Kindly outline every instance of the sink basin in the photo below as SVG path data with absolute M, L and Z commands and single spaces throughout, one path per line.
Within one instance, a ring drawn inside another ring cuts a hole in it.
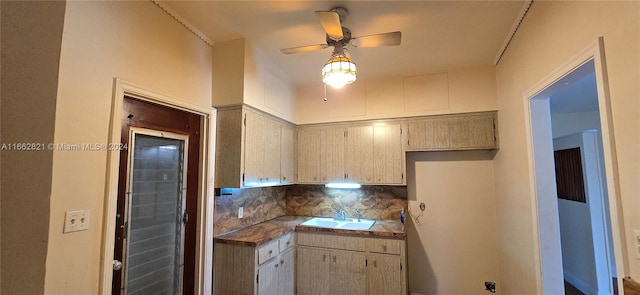
M 300 224 L 306 226 L 319 227 L 336 229 L 359 230 L 367 230 L 371 228 L 374 224 L 376 220 L 364 219 L 360 219 L 360 222 L 355 219 L 336 220 L 335 218 L 323 217 L 314 217 Z

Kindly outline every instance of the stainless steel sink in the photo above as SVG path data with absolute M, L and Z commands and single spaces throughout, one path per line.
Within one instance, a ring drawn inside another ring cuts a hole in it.
M 300 224 L 306 226 L 318 227 L 327 228 L 337 229 L 358 230 L 368 230 L 375 224 L 375 220 L 365 219 L 360 219 L 360 221 L 353 219 L 338 220 L 334 218 L 324 217 L 314 217 Z

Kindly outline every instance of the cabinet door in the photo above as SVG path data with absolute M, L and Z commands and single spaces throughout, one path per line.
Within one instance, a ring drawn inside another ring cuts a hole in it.
M 364 254 L 349 252 L 331 252 L 331 271 L 330 269 L 331 277 L 330 283 L 331 289 L 331 294 L 351 294 L 355 295 L 362 294 L 367 294 L 366 254 Z
M 402 277 L 400 256 L 379 254 L 369 254 L 367 257 L 367 286 L 368 294 L 392 295 L 397 294 L 402 294 Z
M 334 283 L 330 281 L 329 252 L 324 250 L 301 247 L 297 249 L 297 263 L 296 267 L 297 279 L 297 295 L 309 295 L 313 294 L 326 295 L 332 294 L 330 291 L 330 286 Z M 345 295 L 349 293 L 341 293 Z
M 277 294 L 278 289 L 278 285 L 279 261 L 276 257 L 264 263 L 258 267 L 258 295 L 264 295 Z
M 281 124 L 281 135 L 280 164 L 281 162 L 280 181 L 282 183 L 294 183 L 295 165 L 295 144 L 294 139 L 295 129 L 289 125 Z
M 434 150 L 447 149 L 449 146 L 449 123 L 447 119 L 426 119 L 418 121 L 413 121 L 408 123 L 408 150 Z
M 346 181 L 350 182 L 367 183 L 374 183 L 374 162 L 374 147 L 373 126 L 360 126 L 358 127 L 351 127 L 347 129 L 345 146 L 346 152 L 345 161 L 346 177 Z
M 244 186 L 257 186 L 260 182 L 263 173 L 264 151 L 264 123 L 266 119 L 257 113 L 245 112 L 245 124 L 244 153 Z
M 281 123 L 277 121 L 268 118 L 264 118 L 263 123 L 263 140 L 264 144 L 262 148 L 264 153 L 263 160 L 263 173 L 261 177 L 263 183 L 276 184 L 280 182 L 281 148 Z
M 279 258 L 278 288 L 278 292 L 274 294 L 283 295 L 295 295 L 295 260 L 294 249 L 290 247 L 290 249 L 282 253 Z
M 321 173 L 322 177 L 321 181 L 325 183 L 330 182 L 344 182 L 346 176 L 344 164 L 345 164 L 345 129 L 341 127 L 330 127 L 321 129 Z
M 374 182 L 380 184 L 402 184 L 404 180 L 403 169 L 403 156 L 404 152 L 402 148 L 402 137 L 400 124 L 388 124 L 390 125 L 373 126 L 373 140 L 374 144 L 373 148 L 374 172 Z
M 460 117 L 451 120 L 449 127 L 451 149 L 469 149 L 496 148 L 496 142 L 494 126 L 494 115 L 491 114 L 484 115 Z
M 320 177 L 321 165 L 321 132 L 319 128 L 298 128 L 297 145 L 297 182 L 304 183 L 320 183 L 321 181 Z

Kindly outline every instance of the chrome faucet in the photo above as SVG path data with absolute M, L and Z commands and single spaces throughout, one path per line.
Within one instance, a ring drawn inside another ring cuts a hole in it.
M 345 215 L 345 211 L 342 209 L 338 210 L 334 208 L 331 209 L 336 212 L 338 216 L 334 219 L 338 221 L 342 221 L 346 220 Z
M 361 214 L 359 209 L 355 209 L 355 211 L 357 215 L 357 222 L 358 222 L 362 221 L 360 220 Z

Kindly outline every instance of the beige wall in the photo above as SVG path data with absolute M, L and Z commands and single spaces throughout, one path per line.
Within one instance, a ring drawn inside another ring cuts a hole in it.
M 65 9 L 65 1 L 35 2 L 13 1 L 1 1 L 1 49 L 2 53 L 1 82 L 2 95 L 1 120 L 1 144 L 24 143 L 45 143 L 53 141 L 57 91 L 58 87 L 58 67 Z M 45 272 L 49 227 L 49 211 L 53 152 L 48 150 L 46 146 L 36 146 L 38 151 L 13 151 L 3 148 L 1 155 L 1 180 L 2 200 L 0 230 L 2 236 L 0 266 L 1 294 L 42 294 L 44 290 Z
M 108 140 L 114 76 L 175 98 L 204 107 L 211 106 L 211 86 L 212 48 L 198 38 L 149 1 L 72 1 L 67 4 L 61 52 L 59 86 L 56 109 L 55 142 L 75 144 L 90 143 L 104 143 Z M 107 152 L 54 151 L 50 217 L 49 243 L 46 266 L 45 294 L 97 294 L 99 289 L 101 249 L 103 242 L 106 168 Z M 62 235 L 65 210 L 86 210 L 91 212 L 90 230 Z
M 248 40 L 244 38 L 215 43 L 213 51 L 213 106 L 224 106 L 242 104 L 246 104 L 288 121 L 293 121 L 293 114 L 295 102 L 293 86 L 286 75 L 257 48 Z
M 420 294 L 444 294 L 451 295 L 484 294 L 484 281 L 493 281 L 497 283 L 497 291 L 501 288 L 498 256 L 494 176 L 493 151 L 457 151 L 455 152 L 413 152 L 407 154 L 407 182 L 409 205 L 413 218 L 419 218 L 408 223 L 409 286 L 410 292 Z M 426 209 L 420 218 L 420 202 L 425 202 Z
M 635 1 L 557 2 L 535 1 L 516 35 L 496 69 L 497 89 L 500 106 L 500 125 L 501 148 L 495 158 L 499 243 L 503 291 L 508 294 L 540 294 L 537 251 L 534 226 L 535 202 L 531 194 L 529 158 L 526 137 L 523 94 L 600 36 L 604 37 L 615 136 L 620 179 L 620 185 L 627 237 L 631 236 L 632 228 L 640 228 L 640 186 L 638 180 L 640 176 L 640 133 L 640 105 L 640 2 Z M 636 280 L 640 280 L 640 264 L 632 251 L 634 247 L 629 247 L 628 262 L 631 267 L 630 275 Z
M 327 88 L 327 101 L 323 101 L 324 93 L 322 85 L 312 86 L 302 86 L 298 88 L 296 96 L 295 115 L 295 123 L 302 124 L 414 116 L 494 110 L 498 108 L 495 84 L 495 71 L 492 65 L 471 68 L 455 69 L 444 72 L 427 74 L 410 77 L 393 77 L 371 80 L 359 80 L 340 89 Z

